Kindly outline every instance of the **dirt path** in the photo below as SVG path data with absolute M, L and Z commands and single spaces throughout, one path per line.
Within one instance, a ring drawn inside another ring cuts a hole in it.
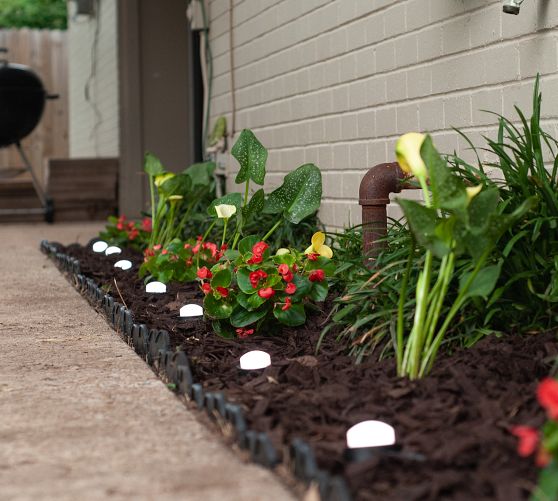
M 289 500 L 294 499 L 270 472 L 250 464 L 245 464 L 199 423 L 137 356 L 82 299 L 38 249 L 42 238 L 69 243 L 75 241 L 85 242 L 99 230 L 99 224 L 71 224 L 50 226 L 40 225 L 0 225 L 0 500 L 169 499 L 194 500 Z

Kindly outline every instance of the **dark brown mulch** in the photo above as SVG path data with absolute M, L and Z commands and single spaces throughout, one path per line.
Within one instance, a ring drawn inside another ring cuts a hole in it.
M 65 250 L 81 262 L 82 273 L 109 287 L 116 300 L 119 296 L 114 279 L 125 303 L 133 312 L 135 321 L 169 331 L 174 348 L 181 348 L 189 354 L 194 378 L 210 391 L 222 390 L 230 401 L 242 404 L 249 427 L 258 431 L 267 431 L 279 452 L 294 438 L 299 437 L 313 445 L 319 467 L 344 476 L 356 500 L 526 500 L 538 474 L 531 460 L 517 457 L 515 439 L 508 431 L 515 424 L 541 425 L 545 418 L 534 397 L 537 380 L 547 375 L 552 358 L 558 353 L 555 333 L 485 338 L 472 348 L 440 356 L 431 375 L 423 380 L 413 382 L 396 377 L 393 360 L 370 360 L 358 366 L 345 354 L 332 336 L 326 338 L 319 353 L 314 352 L 325 314 L 318 311 L 302 329 L 284 329 L 281 335 L 252 337 L 244 341 L 224 340 L 212 333 L 210 324 L 177 319 L 178 308 L 188 302 L 202 303 L 202 295 L 194 284 L 171 284 L 166 295 L 145 294 L 143 282 L 136 277 L 137 266 L 129 271 L 114 270 L 113 263 L 126 256 L 139 263 L 140 257 L 127 251 L 124 255 L 103 257 L 74 244 Z M 403 451 L 416 454 L 419 460 L 407 458 L 374 459 L 363 463 L 348 463 L 343 458 L 345 434 L 348 427 L 364 419 L 380 419 L 394 426 Z M 265 349 L 271 354 L 273 365 L 260 374 L 241 374 L 237 368 L 239 356 L 249 349 Z

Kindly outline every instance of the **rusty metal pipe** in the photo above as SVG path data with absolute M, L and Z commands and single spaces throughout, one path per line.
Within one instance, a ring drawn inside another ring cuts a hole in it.
M 399 193 L 407 184 L 401 181 L 405 175 L 396 162 L 395 162 L 378 164 L 370 169 L 364 177 L 360 185 L 359 194 L 359 203 L 362 207 L 363 241 L 363 254 L 369 264 L 373 266 L 374 260 L 385 246 L 385 242 L 378 241 L 387 235 L 387 206 L 390 202 L 389 193 Z

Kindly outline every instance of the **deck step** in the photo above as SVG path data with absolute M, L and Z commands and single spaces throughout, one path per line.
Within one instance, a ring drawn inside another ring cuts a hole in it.
M 25 173 L 17 176 L 11 177 L 0 178 L 0 223 L 9 222 L 35 222 L 44 220 L 44 216 L 40 200 L 35 190 L 29 174 Z M 8 211 L 14 211 L 9 214 Z

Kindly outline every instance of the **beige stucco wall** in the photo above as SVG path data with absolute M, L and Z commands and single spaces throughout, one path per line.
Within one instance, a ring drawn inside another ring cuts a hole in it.
M 94 17 L 73 19 L 73 3 L 69 2 L 69 149 L 71 157 L 103 157 L 119 155 L 119 132 L 117 34 L 117 0 L 99 0 L 100 11 Z M 90 101 L 86 99 L 85 91 L 88 81 Z M 94 39 L 97 30 L 97 43 Z
M 537 71 L 543 75 L 545 125 L 555 134 L 558 114 L 557 36 L 558 6 L 554 0 L 525 0 L 519 16 L 502 14 L 502 0 L 233 0 L 233 42 L 236 113 L 236 134 L 244 127 L 252 128 L 270 151 L 268 166 L 270 186 L 275 185 L 285 173 L 305 162 L 315 162 L 324 173 L 324 196 L 321 217 L 330 226 L 339 227 L 360 222 L 360 209 L 357 202 L 358 185 L 367 168 L 381 162 L 393 160 L 393 146 L 398 135 L 410 130 L 431 131 L 440 150 L 467 155 L 464 143 L 451 128 L 460 127 L 479 143 L 481 134 L 494 133 L 495 117 L 479 112 L 482 108 L 511 115 L 515 104 L 529 111 L 533 81 Z M 225 113 L 230 118 L 232 110 L 228 2 L 224 0 L 209 0 L 209 8 L 215 77 L 212 98 L 212 118 Z M 227 165 L 232 174 L 237 168 L 233 159 Z

